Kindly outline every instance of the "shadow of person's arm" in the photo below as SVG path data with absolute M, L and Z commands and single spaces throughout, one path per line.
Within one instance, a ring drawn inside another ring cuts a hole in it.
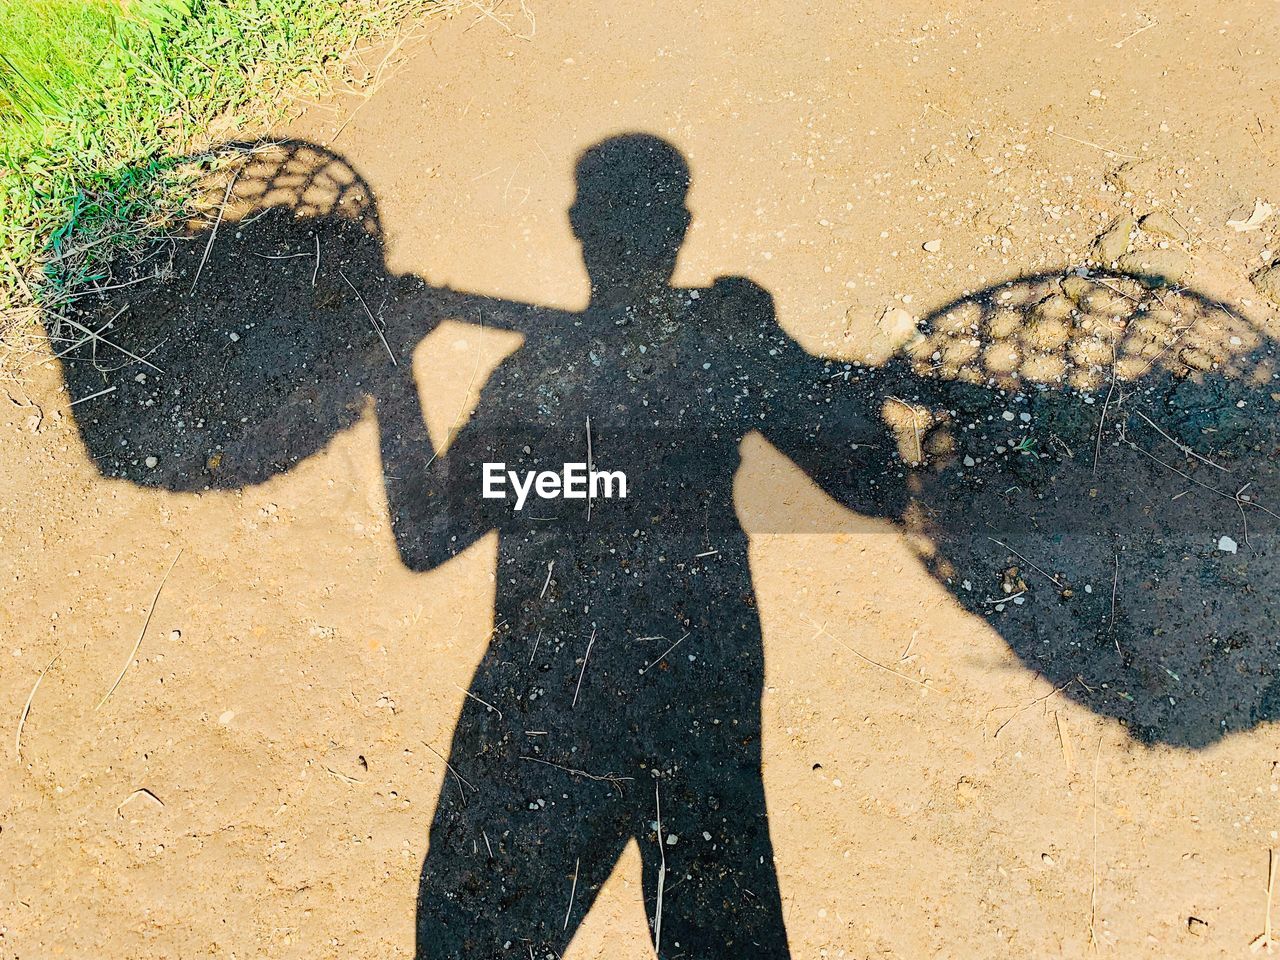
M 747 342 L 748 348 L 740 361 L 761 401 L 753 409 L 764 436 L 833 499 L 865 517 L 900 519 L 910 498 L 909 465 L 885 414 L 896 402 L 914 417 L 927 410 L 979 407 L 990 402 L 991 391 L 983 387 L 918 376 L 906 357 L 895 357 L 882 367 L 863 367 L 809 354 L 777 324 L 772 296 L 751 280 L 734 277 L 716 281 L 714 321 L 718 338 Z M 910 460 L 923 459 L 923 448 Z
M 765 417 L 765 437 L 828 495 L 848 509 L 866 517 L 896 519 L 902 516 L 908 498 L 906 480 L 907 465 L 900 458 L 895 436 L 881 416 L 880 386 L 871 374 L 847 377 L 843 366 L 808 354 L 792 341 L 783 365 L 776 369 L 777 392 Z
M 905 503 L 905 466 L 898 457 L 894 438 L 880 414 L 879 385 L 855 376 L 842 364 L 811 355 L 777 325 L 772 296 L 753 281 L 739 277 L 718 278 L 709 297 L 711 310 L 706 320 L 717 328 L 709 332 L 715 342 L 741 345 L 744 349 L 728 358 L 746 387 L 743 397 L 755 397 L 755 402 L 742 404 L 744 429 L 758 429 L 773 446 L 805 472 L 822 490 L 849 509 L 868 517 L 899 518 Z
M 419 277 L 406 276 L 387 317 L 386 334 L 399 360 L 391 370 L 370 378 L 370 392 L 375 404 L 385 488 L 394 535 L 403 563 L 412 570 L 428 570 L 459 554 L 498 525 L 507 512 L 500 512 L 495 500 L 482 497 L 483 464 L 505 459 L 498 449 L 502 434 L 488 429 L 491 419 L 484 414 L 486 391 L 481 391 L 482 406 L 450 439 L 445 450 L 437 450 L 428 430 L 413 369 L 415 352 L 429 334 L 447 321 L 458 321 L 482 332 L 487 329 L 544 337 L 560 314 L 534 305 L 429 285 Z
M 412 371 L 408 365 L 402 365 L 383 384 L 375 400 L 384 486 L 396 545 L 404 566 L 415 571 L 427 571 L 458 555 L 495 527 L 491 502 L 480 498 L 478 464 L 484 460 L 482 436 L 473 421 L 463 428 L 445 454 L 438 454 L 428 432 Z
M 996 391 L 985 386 L 917 375 L 905 358 L 895 357 L 882 367 L 858 367 L 813 356 L 791 341 L 789 348 L 778 352 L 787 358 L 776 372 L 778 395 L 765 436 L 829 495 L 848 508 L 866 516 L 900 519 L 916 488 L 910 479 L 911 471 L 934 462 L 931 431 L 947 420 L 972 419 L 995 402 Z M 887 419 L 896 412 L 900 420 L 896 431 Z

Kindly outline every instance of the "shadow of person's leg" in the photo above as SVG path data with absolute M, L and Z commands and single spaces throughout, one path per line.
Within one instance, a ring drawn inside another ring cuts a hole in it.
M 761 631 L 753 602 L 741 602 L 752 594 L 744 555 L 725 552 L 726 561 L 738 556 L 738 563 L 725 562 L 720 569 L 724 591 L 687 608 L 691 638 L 697 637 L 697 661 L 716 665 L 716 670 L 700 670 L 688 659 L 655 682 L 655 701 L 677 704 L 659 738 L 652 741 L 653 767 L 667 773 L 642 796 L 636 796 L 646 909 L 656 927 L 658 879 L 665 860 L 661 922 L 661 956 L 705 959 L 725 957 L 783 959 L 790 957 L 775 869 L 761 773 L 761 698 L 764 665 Z M 661 802 L 662 847 L 656 836 L 657 799 Z
M 719 957 L 784 959 L 790 957 L 774 863 L 762 785 L 757 770 L 751 783 L 699 782 L 677 779 L 661 784 L 663 849 L 660 855 L 652 829 L 641 841 L 645 901 L 653 926 L 657 919 L 658 879 L 665 859 L 661 913 L 661 955 L 711 960 Z M 654 820 L 652 796 L 647 820 Z
M 612 870 L 631 835 L 632 823 L 618 785 L 578 780 L 559 768 L 522 761 L 509 738 L 493 737 L 486 752 L 473 734 L 461 733 L 455 739 L 450 762 L 474 789 L 447 774 L 433 823 L 419 885 L 415 955 L 418 960 L 453 958 L 546 957 L 562 954 Z M 484 708 L 463 711 L 458 730 L 483 730 L 487 719 Z

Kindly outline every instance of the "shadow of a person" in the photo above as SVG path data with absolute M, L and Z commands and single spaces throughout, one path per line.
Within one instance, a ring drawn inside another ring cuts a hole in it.
M 458 721 L 448 764 L 461 793 L 442 792 L 422 873 L 418 921 L 418 956 L 498 956 L 510 942 L 541 958 L 562 952 L 629 840 L 638 838 L 654 941 L 668 955 L 788 955 L 761 780 L 762 639 L 744 533 L 735 513 L 733 483 L 743 436 L 759 430 L 830 493 L 865 517 L 897 517 L 904 505 L 903 470 L 881 418 L 829 363 L 806 353 L 779 328 L 769 293 L 746 279 L 726 277 L 703 289 L 674 289 L 670 281 L 689 220 L 687 163 L 674 147 L 650 135 L 606 139 L 580 156 L 571 218 L 591 281 L 590 304 L 579 313 L 468 295 L 385 270 L 376 205 L 368 187 L 337 157 L 303 143 L 249 153 L 229 194 L 250 213 L 150 252 L 143 265 L 168 261 L 151 284 L 107 283 L 103 301 L 51 328 L 86 446 L 104 474 L 175 491 L 245 488 L 286 471 L 373 409 L 378 424 L 386 492 L 400 557 L 411 570 L 430 570 L 495 529 L 499 532 L 495 626 Z M 445 451 L 433 451 L 412 369 L 413 348 L 443 319 L 479 317 L 485 325 L 522 333 L 525 343 L 484 385 L 477 410 Z M 530 499 L 523 507 L 483 496 L 483 463 L 552 470 L 577 461 L 626 475 L 626 498 Z
M 84 445 L 103 475 L 174 492 L 247 488 L 291 469 L 372 411 L 377 416 L 386 490 L 399 554 L 409 568 L 428 570 L 495 530 L 499 537 L 494 635 L 463 704 L 423 868 L 418 908 L 418 956 L 497 956 L 511 948 L 541 957 L 563 950 L 628 841 L 638 840 L 653 938 L 665 954 L 787 956 L 760 771 L 762 644 L 745 536 L 733 503 L 741 439 L 757 430 L 844 506 L 912 532 L 926 570 L 1057 692 L 1125 725 L 1137 741 L 1200 748 L 1280 715 L 1280 658 L 1271 599 L 1280 588 L 1274 548 L 1279 368 L 1273 339 L 1227 306 L 1187 289 L 1094 270 L 1022 277 L 965 295 L 926 316 L 904 354 L 876 370 L 831 363 L 807 354 L 778 327 L 769 294 L 747 279 L 725 278 L 698 290 L 670 286 L 687 223 L 688 168 L 675 148 L 649 135 L 606 139 L 580 157 L 571 220 L 592 282 L 588 307 L 579 313 L 468 295 L 387 271 L 374 196 L 341 158 L 302 142 L 248 155 L 229 194 L 251 211 L 152 248 L 134 272 L 162 263 L 156 277 L 113 278 L 49 328 Z M 444 449 L 434 451 L 411 370 L 414 347 L 444 318 L 475 319 L 523 335 L 524 343 L 485 383 L 476 412 Z M 625 497 L 486 499 L 484 463 L 523 473 L 583 462 L 628 478 Z
M 601 142 L 580 156 L 571 221 L 591 280 L 590 302 L 581 314 L 486 303 L 484 321 L 523 333 L 525 345 L 490 377 L 474 414 L 446 452 L 433 455 L 411 374 L 376 401 L 388 494 L 401 559 L 414 570 L 433 568 L 493 529 L 499 530 L 495 627 L 456 726 L 449 762 L 461 789 L 441 796 L 422 873 L 418 922 L 418 957 L 499 956 L 509 942 L 539 958 L 562 953 L 629 840 L 638 839 L 655 947 L 670 956 L 788 956 L 760 770 L 763 650 L 745 536 L 734 511 L 733 482 L 744 435 L 759 430 L 833 495 L 864 516 L 894 516 L 902 507 L 900 472 L 878 412 L 841 403 L 828 366 L 806 353 L 778 328 L 769 294 L 748 280 L 727 277 L 702 290 L 669 285 L 689 218 L 684 202 L 690 174 L 680 153 L 658 138 L 631 134 Z M 574 462 L 626 475 L 627 497 L 514 501 L 481 498 L 482 465 L 493 462 L 521 474 Z

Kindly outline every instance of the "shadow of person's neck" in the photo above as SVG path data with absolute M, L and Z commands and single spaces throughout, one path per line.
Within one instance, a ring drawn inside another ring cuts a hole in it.
M 639 274 L 630 271 L 623 274 L 610 274 L 592 273 L 588 310 L 643 309 L 645 305 L 660 302 L 670 297 L 674 289 L 670 283 L 670 275 L 658 272 Z

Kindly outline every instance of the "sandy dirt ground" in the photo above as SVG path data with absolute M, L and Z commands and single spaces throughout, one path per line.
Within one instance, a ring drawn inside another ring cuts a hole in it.
M 937 4 L 585 4 L 532 0 L 429 25 L 382 70 L 370 96 L 308 106 L 286 131 L 341 153 L 377 194 L 391 268 L 464 290 L 567 309 L 584 306 L 588 283 L 567 218 L 577 155 L 607 135 L 637 131 L 663 136 L 689 158 L 693 220 L 675 281 L 701 287 L 724 275 L 748 276 L 772 293 L 781 325 L 812 352 L 847 360 L 886 355 L 897 308 L 921 316 L 971 289 L 1080 262 L 1116 216 L 1166 211 L 1186 233 L 1167 242 L 1189 281 L 1267 325 L 1275 310 L 1249 281 L 1280 246 L 1279 215 L 1237 232 L 1259 198 L 1280 204 L 1280 20 L 1274 2 L 1150 3 L 1139 9 L 1088 2 Z M 57 365 L 31 363 L 0 399 L 0 728 L 0 957 L 362 958 L 412 956 L 417 883 L 454 726 L 494 625 L 495 537 L 431 572 L 407 571 L 392 540 L 374 425 L 365 418 L 290 471 L 242 491 L 175 494 L 103 478 L 80 442 Z M 846 534 L 756 533 L 749 551 L 764 636 L 763 772 L 789 943 L 796 958 L 1233 957 L 1246 955 L 1267 921 L 1269 850 L 1280 847 L 1280 752 L 1266 723 L 1198 749 L 1142 743 L 1027 668 L 986 620 L 966 611 L 890 524 Z M 565 957 L 651 957 L 637 847 L 626 851 Z M 835 525 L 842 511 L 764 440 L 749 438 L 736 484 L 742 514 L 776 498 Z M 467 395 L 466 378 L 442 378 L 435 416 L 447 425 Z M 486 335 L 461 328 L 429 345 L 474 356 Z

